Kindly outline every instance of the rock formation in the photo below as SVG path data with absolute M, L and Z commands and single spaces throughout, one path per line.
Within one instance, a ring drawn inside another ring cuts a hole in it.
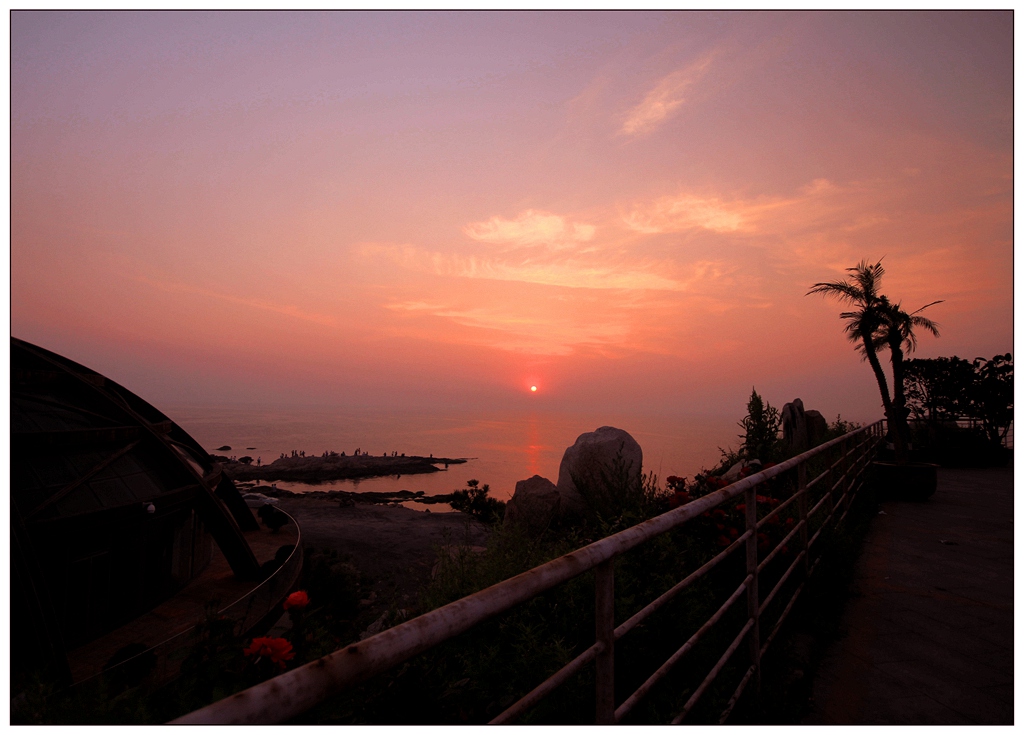
M 506 503 L 505 522 L 523 524 L 533 533 L 540 532 L 554 521 L 581 517 L 588 509 L 588 502 L 606 504 L 616 492 L 628 492 L 641 487 L 642 449 L 628 433 L 620 429 L 606 426 L 579 436 L 574 444 L 566 449 L 561 461 L 557 486 L 547 479 L 538 475 L 517 483 L 513 497 Z M 577 481 L 584 486 L 582 494 L 577 485 Z
M 827 421 L 821 413 L 815 410 L 805 410 L 801 399 L 797 398 L 791 403 L 785 404 L 782 410 L 782 421 L 783 439 L 788 448 L 795 453 L 800 453 L 821 443 L 825 437 L 828 427 Z
M 806 410 L 805 415 L 809 447 L 813 447 L 819 444 L 824 440 L 828 427 L 827 421 L 821 413 L 815 410 Z
M 548 479 L 537 475 L 528 479 L 517 482 L 513 496 L 506 504 L 504 519 L 506 523 L 524 524 L 531 533 L 536 533 L 545 529 L 559 516 L 562 509 L 561 496 L 556 486 Z
M 581 434 L 573 445 L 567 448 L 560 463 L 557 487 L 562 499 L 564 512 L 579 512 L 584 509 L 585 501 L 577 485 L 577 481 L 585 486 L 584 491 L 605 491 L 607 484 L 630 486 L 641 482 L 642 462 L 642 448 L 627 431 L 604 425 L 593 432 Z
M 808 438 L 804 406 L 801 399 L 796 398 L 793 402 L 785 404 L 782 410 L 782 418 L 783 440 L 789 450 L 797 454 L 807 450 L 808 446 Z

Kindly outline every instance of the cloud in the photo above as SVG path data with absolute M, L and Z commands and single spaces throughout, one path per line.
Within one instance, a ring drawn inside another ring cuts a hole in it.
M 537 355 L 568 355 L 583 347 L 605 351 L 618 347 L 628 341 L 630 330 L 626 323 L 607 320 L 584 322 L 544 308 L 532 310 L 532 314 L 524 307 L 509 304 L 498 304 L 493 307 L 479 306 L 466 307 L 429 301 L 411 300 L 385 304 L 386 308 L 395 312 L 440 318 L 470 328 L 471 332 L 457 341 L 470 342 L 515 352 L 525 352 Z
M 648 203 L 634 206 L 622 219 L 629 229 L 645 234 L 674 233 L 702 229 L 718 233 L 790 233 L 831 218 L 841 218 L 835 224 L 842 227 L 859 229 L 869 227 L 885 221 L 881 215 L 857 215 L 856 220 L 850 219 L 840 222 L 842 217 L 849 218 L 852 205 L 863 203 L 863 194 L 871 192 L 865 187 L 839 187 L 825 179 L 816 179 L 790 197 L 766 196 L 749 199 L 736 198 L 728 201 L 718 197 L 701 196 L 687 192 L 660 197 Z
M 256 309 L 276 313 L 310 322 L 324 326 L 337 326 L 337 320 L 329 316 L 305 311 L 294 305 L 279 304 L 258 299 L 244 298 L 205 289 L 185 284 L 153 280 L 144 276 L 140 276 L 136 279 L 166 292 L 181 292 L 194 294 Z
M 456 254 L 435 252 L 412 246 L 365 244 L 360 249 L 364 256 L 383 256 L 402 267 L 439 276 L 521 282 L 542 285 L 582 289 L 610 289 L 679 291 L 687 289 L 687 283 L 665 274 L 675 269 L 671 264 L 660 262 L 639 262 L 626 265 L 620 262 L 601 261 L 602 254 L 594 253 L 586 260 L 575 258 L 548 260 L 502 257 L 463 256 Z
M 703 198 L 687 194 L 661 197 L 648 205 L 636 208 L 624 218 L 627 226 L 632 230 L 646 234 L 654 234 L 668 232 L 677 232 L 699 228 L 710 230 L 716 232 L 734 232 L 743 230 L 749 227 L 741 207 L 724 203 L 716 198 Z
M 684 92 L 705 73 L 711 62 L 713 56 L 709 55 L 687 67 L 668 74 L 652 89 L 647 94 L 642 101 L 628 112 L 620 130 L 621 134 L 633 136 L 650 133 L 662 125 L 685 101 Z
M 531 209 L 523 212 L 516 218 L 511 220 L 496 216 L 486 221 L 469 224 L 463 228 L 464 233 L 472 239 L 482 242 L 513 247 L 522 247 L 538 245 L 546 245 L 556 249 L 568 247 L 591 240 L 597 229 L 591 224 L 569 223 L 565 217 Z

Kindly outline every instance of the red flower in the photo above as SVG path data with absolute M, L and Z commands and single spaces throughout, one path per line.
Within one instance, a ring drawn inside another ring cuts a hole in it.
M 720 547 L 724 548 L 729 546 L 731 542 L 726 536 L 720 535 L 717 539 L 717 543 Z
M 736 528 L 732 527 L 730 528 L 729 529 L 729 535 L 734 539 L 738 537 L 739 536 L 739 532 Z
M 291 643 L 283 638 L 258 637 L 253 639 L 249 647 L 242 651 L 247 656 L 256 656 L 260 658 L 266 657 L 283 669 L 287 667 L 285 662 L 294 658 L 294 654 Z
M 787 518 L 785 522 L 786 527 L 791 527 L 795 524 L 795 520 L 792 518 Z
M 758 533 L 757 537 L 758 551 L 763 552 L 767 550 L 770 544 L 770 541 L 767 535 L 763 533 Z
M 308 594 L 304 591 L 300 590 L 289 595 L 283 603 L 283 609 L 288 610 L 292 609 L 301 610 L 308 606 L 309 602 Z

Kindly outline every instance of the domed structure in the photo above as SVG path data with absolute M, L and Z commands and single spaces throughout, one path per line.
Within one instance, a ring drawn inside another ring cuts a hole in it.
M 239 579 L 259 580 L 260 566 L 243 533 L 260 528 L 235 487 L 197 442 L 161 412 L 120 385 L 91 370 L 47 350 L 11 338 L 12 669 L 49 664 L 57 672 L 68 672 L 67 651 L 113 630 L 163 602 L 197 577 L 210 562 L 214 541 Z

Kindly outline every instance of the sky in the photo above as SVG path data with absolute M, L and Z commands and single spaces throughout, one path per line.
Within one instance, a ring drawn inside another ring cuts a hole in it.
M 909 310 L 942 299 L 925 313 L 940 324 L 941 337 L 922 336 L 916 356 L 990 356 L 1012 350 L 1013 13 L 566 12 L 108 13 L 12 12 L 11 17 L 11 333 L 98 370 L 155 404 L 184 403 L 563 409 L 738 414 L 753 386 L 778 407 L 799 395 L 807 407 L 864 421 L 882 417 L 873 374 L 842 335 L 841 305 L 805 294 L 813 283 L 841 278 L 858 261 L 884 259 L 883 291 Z

